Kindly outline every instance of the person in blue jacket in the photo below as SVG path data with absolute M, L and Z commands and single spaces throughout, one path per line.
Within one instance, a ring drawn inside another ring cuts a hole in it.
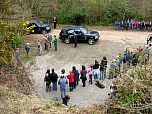
M 67 94 L 67 86 L 68 82 L 66 78 L 65 79 L 63 75 L 62 75 L 59 80 L 58 83 L 60 86 L 61 96 L 62 100 Z

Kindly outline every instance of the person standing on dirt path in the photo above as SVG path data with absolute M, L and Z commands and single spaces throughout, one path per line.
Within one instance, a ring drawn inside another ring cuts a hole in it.
M 83 86 L 84 88 L 86 85 L 87 76 L 86 78 L 87 71 L 84 65 L 82 65 L 82 70 L 80 72 L 81 76 L 80 79 L 82 80 Z
M 39 39 L 37 43 L 38 51 L 38 55 L 41 56 L 42 54 L 42 46 L 40 42 L 39 43 Z
M 53 17 L 54 29 L 56 29 L 57 19 L 57 17 Z
M 31 44 L 27 43 L 25 45 L 25 49 L 27 58 L 29 58 L 30 45 Z
M 104 80 L 105 79 L 104 74 L 104 67 L 102 63 L 100 63 L 100 69 L 99 67 L 100 73 L 99 80 Z
M 52 42 L 52 35 L 50 34 L 48 34 L 47 39 L 50 45 L 50 49 L 51 48 Z
M 57 42 L 57 38 L 55 34 L 54 37 L 54 47 L 56 52 L 57 50 L 57 46 L 58 46 Z
M 49 51 L 48 47 L 48 43 L 49 42 L 45 41 L 44 46 L 45 46 L 44 49 L 45 50 L 48 52 Z
M 116 60 L 114 59 L 110 65 L 109 72 L 109 78 L 107 79 L 113 79 L 115 77 L 116 65 Z
M 74 88 L 76 88 L 77 84 L 78 86 L 79 80 L 79 73 L 75 66 L 72 67 L 72 71 L 74 74 Z
M 14 51 L 14 55 L 16 58 L 17 62 L 17 66 L 22 66 L 22 63 L 20 53 L 19 48 L 16 48 L 15 53 Z
M 97 80 L 99 75 L 99 63 L 96 59 L 95 62 L 94 66 L 93 64 L 94 74 L 94 80 Z
M 104 56 L 102 60 L 101 61 L 101 65 L 102 63 L 104 70 L 103 68 L 104 72 L 104 80 L 106 77 L 106 71 L 108 62 L 106 57 Z
M 57 91 L 57 85 L 58 75 L 54 72 L 54 68 L 53 67 L 52 72 L 50 75 L 53 86 L 53 91 Z
M 74 31 L 73 33 L 74 39 L 75 49 L 77 46 L 77 39 L 78 41 L 76 33 Z
M 65 79 L 64 75 L 61 75 L 60 79 L 59 79 L 58 83 L 60 86 L 61 96 L 62 100 L 66 95 L 67 91 L 67 86 L 68 82 L 66 78 Z
M 45 76 L 44 80 L 46 83 L 46 92 L 52 91 L 51 90 L 50 82 L 51 83 L 49 76 L 50 74 L 50 69 L 49 68 L 45 74 Z
M 89 83 L 92 84 L 92 80 L 93 72 L 93 65 L 90 65 L 90 67 L 87 71 L 89 76 Z
M 72 71 L 68 72 L 70 73 L 67 78 L 69 79 L 69 84 L 70 92 L 72 92 L 74 88 L 74 73 Z

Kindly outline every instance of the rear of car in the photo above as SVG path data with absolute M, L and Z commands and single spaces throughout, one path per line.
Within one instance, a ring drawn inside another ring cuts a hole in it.
M 52 26 L 49 24 L 45 24 L 41 21 L 37 20 L 38 21 L 30 21 L 29 26 L 34 26 L 33 31 L 34 29 L 34 33 L 40 33 L 45 34 L 51 31 L 52 30 Z

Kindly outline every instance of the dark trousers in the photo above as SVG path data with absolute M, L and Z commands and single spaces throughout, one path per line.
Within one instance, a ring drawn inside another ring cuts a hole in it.
M 89 78 L 89 83 L 92 84 L 92 74 L 90 74 L 89 76 L 90 80 Z
M 74 82 L 69 82 L 70 92 L 73 91 L 74 87 Z
M 74 88 L 76 88 L 76 86 L 77 86 L 79 81 L 75 80 L 74 83 Z
M 56 22 L 54 22 L 54 29 L 56 29 Z
M 75 43 L 75 47 L 77 47 L 77 42 L 73 42 Z
M 46 92 L 52 91 L 51 90 L 50 83 L 46 83 Z
M 51 49 L 51 44 L 53 43 L 50 43 L 50 47 Z
M 84 87 L 86 86 L 86 77 L 82 77 L 83 88 Z

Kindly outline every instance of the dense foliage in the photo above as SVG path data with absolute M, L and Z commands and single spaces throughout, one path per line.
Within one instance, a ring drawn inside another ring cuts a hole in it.
M 20 45 L 23 41 L 23 37 L 26 33 L 26 32 L 30 30 L 31 29 L 26 27 L 28 23 L 25 23 L 25 19 L 21 17 L 22 18 L 17 18 L 16 11 L 15 13 L 14 7 L 15 3 L 19 3 L 18 2 L 17 0 L 1 0 L 0 3 L 0 35 L 0 68 L 6 66 L 6 65 L 10 65 L 12 63 L 13 53 L 14 49 L 19 47 Z
M 48 0 L 21 0 L 22 7 L 31 11 L 32 15 L 35 17 L 39 17 L 49 20 L 47 21 L 52 21 L 53 16 L 57 16 L 58 18 L 58 22 L 64 24 L 79 24 L 102 25 L 109 25 L 113 23 L 117 20 L 122 20 L 130 18 L 141 21 L 146 20 L 150 21 L 152 18 L 152 8 L 151 3 L 152 5 L 152 0 L 75 0 Z

